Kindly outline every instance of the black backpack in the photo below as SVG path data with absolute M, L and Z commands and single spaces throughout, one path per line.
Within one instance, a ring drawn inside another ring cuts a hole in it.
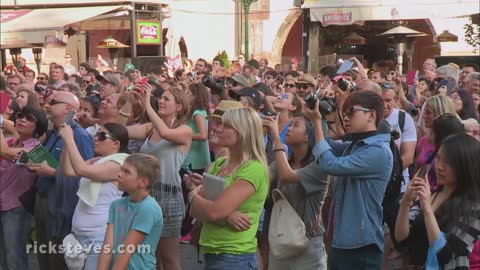
M 399 210 L 399 203 L 401 192 L 401 187 L 404 182 L 403 173 L 403 164 L 400 152 L 396 146 L 395 141 L 400 138 L 400 133 L 396 131 L 391 132 L 390 148 L 392 152 L 393 156 L 393 166 L 391 175 L 385 192 L 384 197 L 382 204 L 383 208 L 383 213 L 384 221 L 387 225 L 391 233 L 394 233 L 395 227 L 396 218 Z M 399 122 L 400 130 L 403 132 L 405 121 L 405 117 L 406 113 L 400 110 L 398 124 Z

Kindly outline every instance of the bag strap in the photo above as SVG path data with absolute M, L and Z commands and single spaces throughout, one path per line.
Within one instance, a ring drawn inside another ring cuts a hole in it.
M 402 110 L 400 110 L 399 113 L 398 121 L 401 132 L 403 133 L 403 131 L 405 123 L 406 112 Z
M 286 198 L 283 193 L 282 193 L 280 189 L 276 189 L 272 190 L 272 198 L 275 204 L 278 200 L 282 200 L 282 199 L 286 200 Z

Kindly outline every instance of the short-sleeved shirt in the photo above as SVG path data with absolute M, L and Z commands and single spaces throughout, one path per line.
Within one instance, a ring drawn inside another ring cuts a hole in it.
M 389 124 L 392 131 L 396 131 L 400 134 L 400 138 L 397 140 L 395 142 L 399 151 L 400 149 L 401 143 L 410 142 L 417 142 L 417 136 L 415 124 L 413 118 L 407 113 L 405 113 L 405 120 L 404 125 L 402 131 L 398 123 L 399 119 L 399 115 L 400 109 L 394 109 L 390 115 L 386 120 Z M 403 171 L 404 182 L 402 183 L 401 192 L 405 192 L 410 179 L 409 172 L 408 168 Z
M 210 162 L 210 154 L 209 149 L 208 140 L 201 141 L 192 141 L 191 146 L 186 159 L 184 163 L 190 163 L 188 164 L 183 164 L 187 166 L 191 164 L 191 168 L 196 170 L 200 169 L 204 169 Z M 192 115 L 192 118 L 186 122 L 186 125 L 192 128 L 193 134 L 199 133 L 199 130 L 196 124 L 195 119 L 197 115 L 204 117 L 205 127 L 208 127 L 207 112 L 204 110 L 195 110 Z
M 163 226 L 163 216 L 162 211 L 159 205 L 153 197 L 147 196 L 142 201 L 136 202 L 131 201 L 129 197 L 120 198 L 112 203 L 109 211 L 108 224 L 113 224 L 114 239 L 113 244 L 113 262 L 115 262 L 119 254 L 125 247 L 120 246 L 125 240 L 128 234 L 132 229 L 143 233 L 146 235 L 139 248 L 130 258 L 128 269 L 137 269 L 139 270 L 156 269 L 156 261 L 155 252 L 161 233 Z
M 236 231 L 227 224 L 221 225 L 210 222 L 205 222 L 200 237 L 201 252 L 205 254 L 250 254 L 256 252 L 257 244 L 256 234 L 259 225 L 259 221 L 264 202 L 267 196 L 269 185 L 267 168 L 260 162 L 256 160 L 248 160 L 233 173 L 225 177 L 227 189 L 235 180 L 242 180 L 247 181 L 253 185 L 255 192 L 245 201 L 240 206 L 237 210 L 249 217 L 251 221 L 251 225 L 249 229 L 245 231 Z M 225 164 L 225 158 L 219 158 L 213 164 L 209 170 L 210 174 L 216 175 Z
M 328 188 L 328 176 L 324 173 L 316 162 L 313 161 L 309 165 L 295 171 L 300 179 L 298 184 L 288 184 L 280 185 L 280 189 L 302 220 L 306 227 L 308 237 L 322 236 L 325 231 L 323 224 L 321 221 L 321 212 L 322 208 Z M 271 179 L 280 183 L 278 176 L 277 163 L 273 162 L 270 166 Z

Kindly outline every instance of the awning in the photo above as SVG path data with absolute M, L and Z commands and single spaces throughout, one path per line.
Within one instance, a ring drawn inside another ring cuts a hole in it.
M 124 8 L 121 4 L 116 6 L 85 7 L 65 8 L 56 8 L 25 10 L 0 10 L 1 20 L 1 29 L 0 46 L 3 48 L 25 46 L 32 44 L 44 43 L 46 35 L 55 35 L 56 32 L 63 33 L 64 26 L 71 24 L 80 22 L 111 11 Z
M 478 0 L 425 0 L 421 1 L 415 0 L 305 0 L 304 4 L 301 8 L 309 8 L 311 20 L 321 22 L 324 26 L 329 25 L 349 25 L 358 22 L 370 20 L 398 20 L 444 18 L 451 18 L 474 14 L 480 10 L 480 4 Z

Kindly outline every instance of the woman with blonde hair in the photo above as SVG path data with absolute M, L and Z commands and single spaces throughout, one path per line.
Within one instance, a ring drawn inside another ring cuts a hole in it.
M 179 257 L 179 241 L 181 225 L 185 214 L 185 207 L 182 192 L 179 172 L 191 145 L 192 139 L 192 129 L 184 124 L 189 111 L 189 105 L 188 98 L 183 90 L 173 87 L 165 91 L 158 99 L 158 111 L 154 110 L 151 104 L 152 86 L 148 84 L 144 85 L 137 84 L 136 86 L 142 94 L 144 105 L 147 115 L 151 122 L 140 125 L 127 126 L 129 138 L 135 140 L 146 140 L 140 149 L 140 153 L 150 154 L 160 159 L 161 169 L 160 179 L 152 187 L 150 193 L 157 201 L 163 210 L 163 228 L 157 251 L 157 269 L 177 270 L 181 269 Z M 129 98 L 127 104 L 119 113 L 128 116 L 132 111 Z
M 225 191 L 215 200 L 209 200 L 204 197 L 203 186 L 199 186 L 189 194 L 192 216 L 204 222 L 200 237 L 200 249 L 205 259 L 205 269 L 209 270 L 220 269 L 258 269 L 258 260 L 256 255 L 257 243 L 256 235 L 262 208 L 268 192 L 269 184 L 267 166 L 263 142 L 262 123 L 257 113 L 252 108 L 238 108 L 225 111 L 222 120 L 222 124 L 217 131 L 220 144 L 228 149 L 228 156 L 217 159 L 209 169 L 208 173 L 225 179 L 226 185 Z M 228 225 L 222 223 L 226 220 Z M 201 177 L 197 173 L 195 177 Z
M 435 119 L 443 115 L 448 114 L 458 117 L 453 101 L 449 97 L 436 95 L 430 98 L 425 102 L 424 109 L 420 119 L 422 122 L 423 134 L 424 134 L 418 142 L 416 151 L 417 155 L 415 166 L 417 170 L 423 165 L 432 163 L 436 155 L 434 140 L 433 128 Z M 431 170 L 429 176 L 431 182 L 430 185 L 434 188 L 437 186 L 435 185 L 436 179 L 434 170 Z

